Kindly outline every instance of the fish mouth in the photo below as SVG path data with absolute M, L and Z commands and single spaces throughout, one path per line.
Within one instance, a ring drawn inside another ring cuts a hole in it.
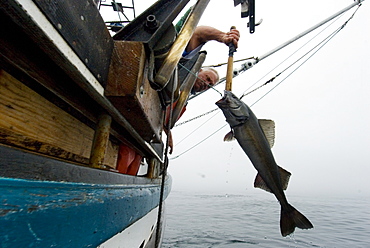
M 230 104 L 224 96 L 223 98 L 219 100 L 215 103 L 219 108 L 223 109 L 230 108 Z
M 240 107 L 240 103 L 239 105 L 238 102 L 234 101 L 237 99 L 239 100 L 232 92 L 224 90 L 224 96 L 219 100 L 215 103 L 218 107 L 223 108 L 227 107 L 229 108 L 236 109 Z
M 216 102 L 216 104 L 222 111 L 223 112 L 227 122 L 229 123 L 231 127 L 234 127 L 244 123 L 249 119 L 249 113 L 248 106 L 246 105 L 237 97 L 231 92 L 229 91 L 225 91 L 223 98 Z
M 215 104 L 220 107 L 225 105 L 225 95 L 224 97 L 217 101 Z

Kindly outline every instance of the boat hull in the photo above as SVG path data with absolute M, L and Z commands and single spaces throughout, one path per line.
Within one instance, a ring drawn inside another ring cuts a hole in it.
M 121 234 L 120 247 L 145 247 L 155 233 L 157 223 L 159 202 L 161 191 L 161 179 L 156 180 L 130 176 L 112 172 L 79 166 L 6 147 L 1 147 L 0 154 L 3 159 L 0 165 L 2 173 L 0 180 L 0 238 L 2 247 L 96 247 L 115 236 L 139 225 L 141 230 L 125 240 Z M 5 177 L 4 173 L 14 175 L 18 168 L 28 168 L 28 175 L 23 169 L 22 178 L 15 178 Z M 163 200 L 169 194 L 171 186 L 171 180 L 169 176 L 165 182 Z M 67 181 L 58 181 L 58 170 Z M 69 177 L 65 176 L 65 169 L 73 173 Z M 112 247 L 108 241 L 103 247 Z M 55 181 L 49 180 L 53 173 Z

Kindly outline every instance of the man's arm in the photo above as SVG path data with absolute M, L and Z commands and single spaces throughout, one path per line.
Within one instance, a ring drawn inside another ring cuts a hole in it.
M 233 42 L 235 46 L 236 47 L 237 47 L 239 38 L 240 37 L 239 32 L 238 30 L 234 29 L 233 29 L 229 32 L 226 33 L 219 30 L 215 28 L 208 26 L 198 26 L 195 30 L 186 48 L 186 51 L 189 52 L 193 50 L 199 46 L 200 45 L 212 40 L 227 44 L 231 42 Z

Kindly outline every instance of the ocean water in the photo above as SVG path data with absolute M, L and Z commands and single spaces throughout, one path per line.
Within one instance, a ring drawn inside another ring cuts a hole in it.
M 172 191 L 166 202 L 166 209 L 167 215 L 166 226 L 162 248 L 214 248 L 270 247 L 316 247 L 339 248 L 370 247 L 370 199 L 362 197 L 326 197 L 288 196 L 289 202 L 313 223 L 314 229 L 306 230 L 296 229 L 295 233 L 286 237 L 281 237 L 279 228 L 280 206 L 273 196 L 267 193 L 261 194 L 208 194 Z

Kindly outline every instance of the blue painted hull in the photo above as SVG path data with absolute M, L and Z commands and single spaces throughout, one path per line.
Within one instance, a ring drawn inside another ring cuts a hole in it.
M 0 233 L 1 247 L 95 247 L 119 232 L 120 232 L 158 206 L 160 197 L 160 184 L 133 185 L 87 184 L 82 183 L 60 182 L 41 181 L 20 179 L 0 178 Z M 164 200 L 170 191 L 171 183 L 170 177 L 165 184 Z

